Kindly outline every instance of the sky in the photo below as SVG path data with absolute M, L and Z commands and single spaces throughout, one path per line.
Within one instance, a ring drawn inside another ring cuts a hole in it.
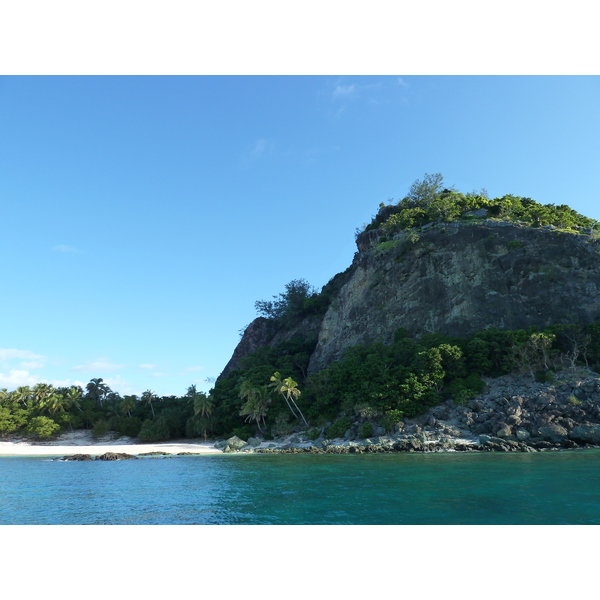
M 183 395 L 191 383 L 207 392 L 228 361 L 240 338 L 239 331 L 257 316 L 253 303 L 279 294 L 290 280 L 304 278 L 318 289 L 350 265 L 355 251 L 354 230 L 369 222 L 381 202 L 399 201 L 424 173 L 443 173 L 445 184 L 465 193 L 485 187 L 491 197 L 512 194 L 530 197 L 542 203 L 567 204 L 589 217 L 600 219 L 596 188 L 600 154 L 600 79 L 596 76 L 419 76 L 402 74 L 377 76 L 0 76 L 0 203 L 3 292 L 1 297 L 0 386 L 9 389 L 42 381 L 58 385 L 82 385 L 99 376 L 120 394 L 140 394 L 148 388 L 160 395 Z

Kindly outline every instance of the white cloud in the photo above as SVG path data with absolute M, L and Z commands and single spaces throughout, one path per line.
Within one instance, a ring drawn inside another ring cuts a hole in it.
M 6 388 L 11 390 L 21 386 L 32 386 L 39 382 L 39 377 L 30 374 L 28 370 L 15 369 L 11 369 L 8 374 L 0 373 L 0 388 Z
M 122 395 L 134 395 L 141 396 L 144 390 L 138 387 L 131 385 L 119 375 L 115 377 L 110 377 L 103 380 L 104 383 L 109 386 L 110 389 Z
M 68 253 L 81 253 L 81 251 L 74 247 L 68 245 L 62 244 L 60 244 L 53 247 L 52 250 L 57 252 Z
M 11 349 L 0 349 L 0 361 L 4 362 L 16 359 L 37 361 L 41 360 L 45 360 L 46 357 L 27 350 Z
M 401 78 L 400 77 L 397 79 L 397 83 L 402 86 L 405 87 L 409 87 L 409 84 Z
M 333 98 L 347 97 L 356 92 L 356 87 L 355 83 L 350 85 L 337 85 L 332 93 Z
M 156 365 L 154 364 L 145 363 L 139 365 L 139 368 L 144 369 L 152 369 L 156 368 Z
M 72 367 L 72 370 L 74 370 L 82 372 L 99 374 L 101 372 L 113 371 L 118 370 L 124 368 L 125 365 L 121 364 L 117 364 L 111 363 L 108 359 L 104 358 L 100 358 L 96 360 L 84 363 L 84 364 Z
M 45 366 L 45 363 L 44 363 L 37 361 L 24 361 L 20 363 L 20 367 L 24 369 L 37 369 L 41 368 Z
M 79 380 L 63 379 L 64 380 L 41 379 L 39 383 L 48 383 L 56 387 L 64 387 L 79 386 L 85 389 L 87 382 L 83 382 Z

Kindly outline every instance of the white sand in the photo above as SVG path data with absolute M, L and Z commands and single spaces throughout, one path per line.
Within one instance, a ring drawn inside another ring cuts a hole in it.
M 76 431 L 63 434 L 53 441 L 44 441 L 36 442 L 25 439 L 15 439 L 8 441 L 0 441 L 0 456 L 63 456 L 77 454 L 88 454 L 96 456 L 109 452 L 124 453 L 135 455 L 154 451 L 166 452 L 174 455 L 183 452 L 190 452 L 200 454 L 222 454 L 221 450 L 214 448 L 214 442 L 186 441 L 172 441 L 161 443 L 140 444 L 131 439 L 124 436 L 114 440 L 111 435 L 96 439 L 87 431 Z

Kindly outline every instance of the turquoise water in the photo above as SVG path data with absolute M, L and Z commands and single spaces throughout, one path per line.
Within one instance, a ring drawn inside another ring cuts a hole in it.
M 0 524 L 363 524 L 600 524 L 600 450 L 547 453 L 483 454 L 312 455 L 241 455 L 193 456 L 113 462 L 60 462 L 38 457 L 6 457 L 0 459 Z

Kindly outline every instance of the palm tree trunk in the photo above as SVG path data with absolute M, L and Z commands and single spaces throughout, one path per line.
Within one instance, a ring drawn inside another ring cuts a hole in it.
M 282 393 L 282 395 L 285 401 L 293 415 L 297 420 L 299 418 L 297 414 L 295 413 L 293 408 L 292 407 L 285 394 Z
M 300 414 L 307 428 L 309 427 L 309 426 L 303 414 L 293 399 L 293 397 L 291 400 L 296 408 Z

